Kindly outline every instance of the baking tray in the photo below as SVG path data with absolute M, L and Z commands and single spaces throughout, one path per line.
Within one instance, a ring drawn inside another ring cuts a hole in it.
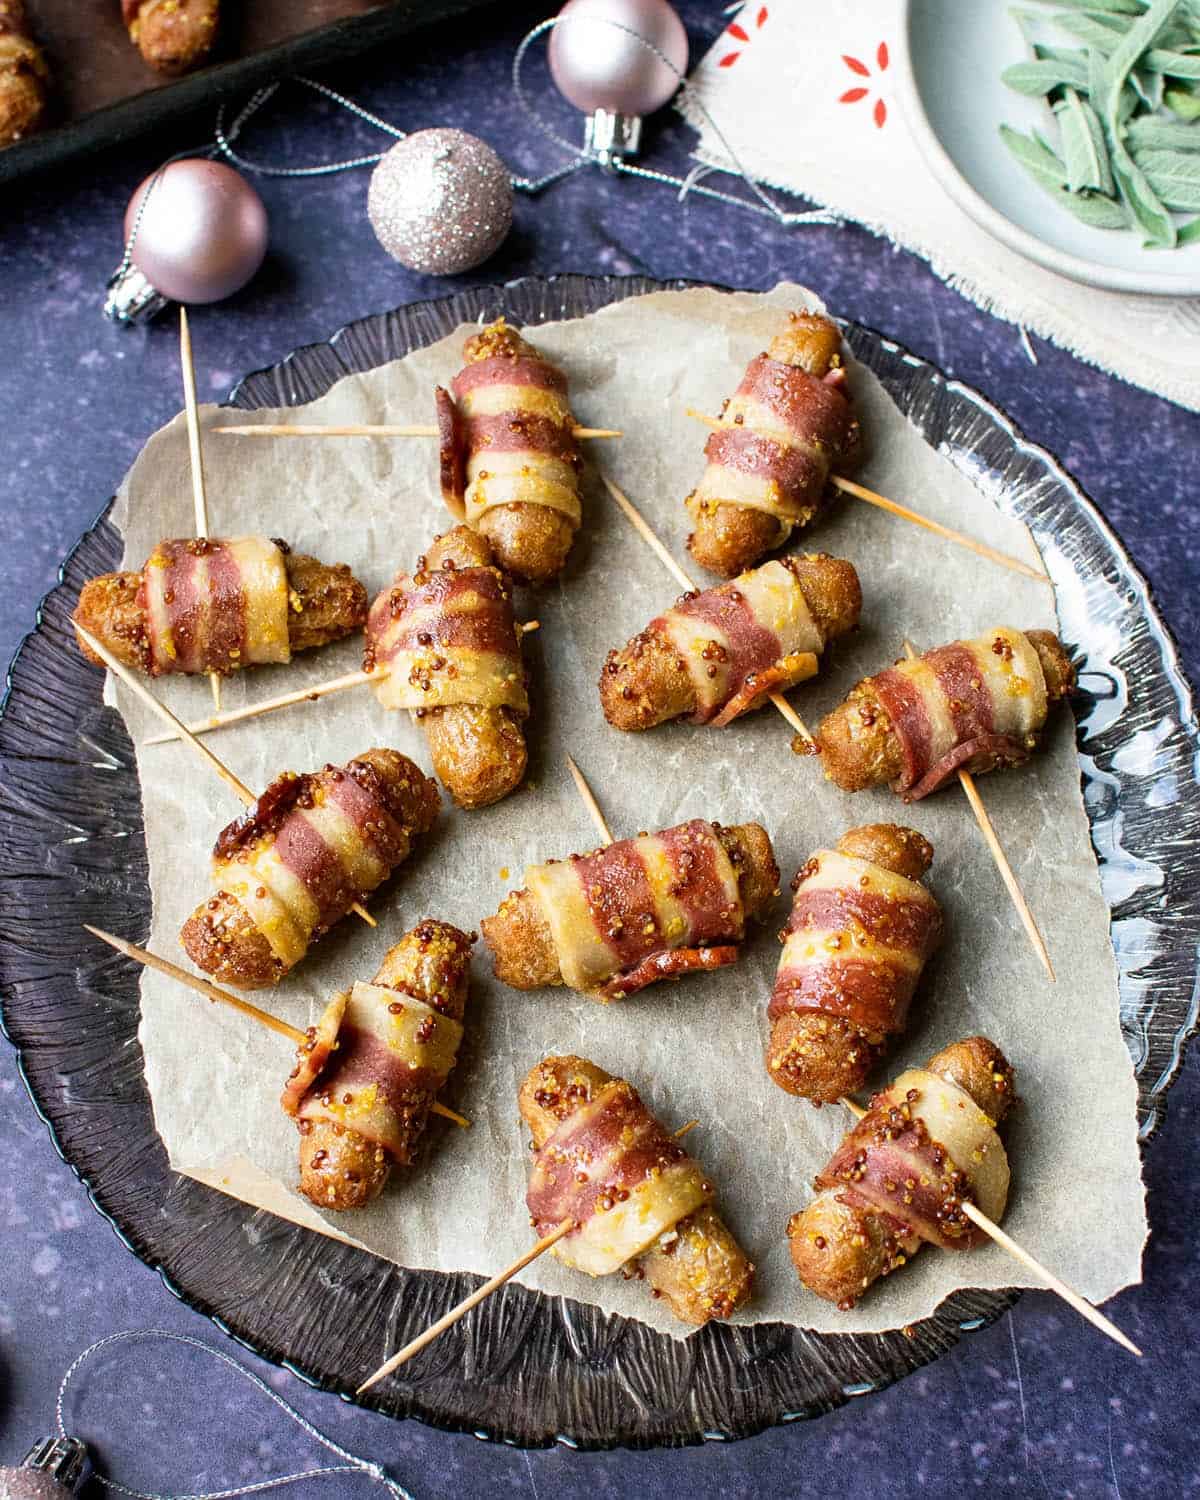
M 33 0 L 28 9 L 39 41 L 44 45 L 54 77 L 52 113 L 47 129 L 0 152 L 0 185 L 127 142 L 206 108 L 214 111 L 223 98 L 247 96 L 260 86 L 293 74 L 325 68 L 495 0 L 223 0 L 221 38 L 211 63 L 178 79 L 163 78 L 146 65 L 122 26 L 120 0 Z
M 101 702 L 101 678 L 75 648 L 69 617 L 84 579 L 117 566 L 122 542 L 103 515 L 78 543 L 12 666 L 0 726 L 0 991 L 3 1021 L 34 1104 L 101 1214 L 177 1296 L 255 1352 L 348 1399 L 384 1345 L 397 1349 L 478 1285 L 480 1277 L 408 1270 L 299 1227 L 172 1173 L 154 1126 L 137 1037 L 139 968 L 91 940 L 80 925 L 89 921 L 144 944 L 150 923 L 147 869 L 135 756 L 121 719 Z M 1122 1029 L 1137 1076 L 1140 1138 L 1150 1138 L 1195 1027 L 1200 917 L 1200 732 L 1173 642 L 1127 552 L 1088 499 L 1049 454 L 1027 442 L 987 400 L 870 329 L 845 323 L 845 338 L 928 442 L 1032 529 L 1055 587 L 1064 641 L 1087 649 L 1074 711 L 1083 790 L 1118 962 Z M 522 1446 L 650 1447 L 746 1437 L 774 1424 L 809 1418 L 883 1388 L 940 1356 L 1013 1305 L 1017 1294 L 963 1290 L 914 1327 L 881 1335 L 824 1336 L 782 1324 L 709 1325 L 685 1340 L 510 1283 L 363 1401 L 379 1411 Z M 463 323 L 503 315 L 521 325 L 581 316 L 617 300 L 688 283 L 565 275 L 477 289 L 366 318 L 240 382 L 230 404 L 245 411 L 314 401 L 346 374 L 376 367 L 436 341 Z

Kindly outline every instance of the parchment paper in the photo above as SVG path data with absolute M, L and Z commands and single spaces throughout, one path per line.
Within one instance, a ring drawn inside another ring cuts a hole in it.
M 377 932 L 349 917 L 278 990 L 257 998 L 297 1026 L 311 1022 L 334 989 L 371 977 L 386 948 L 427 913 L 473 929 L 536 860 L 594 846 L 593 828 L 563 768 L 564 752 L 576 755 L 619 835 L 699 816 L 767 825 L 787 882 L 809 853 L 856 823 L 901 819 L 926 833 L 938 852 L 929 881 L 947 915 L 945 950 L 932 965 L 889 1073 L 968 1033 L 990 1034 L 1014 1062 L 1022 1101 L 1007 1136 L 1014 1177 L 1006 1227 L 1087 1296 L 1099 1301 L 1138 1278 L 1145 1224 L 1130 1060 L 1121 1037 L 1109 922 L 1088 837 L 1069 715 L 1055 716 L 1045 752 L 1020 771 L 983 780 L 984 797 L 1049 944 L 1060 978 L 1051 986 L 1031 953 L 963 798 L 953 788 L 906 811 L 887 791 L 843 795 L 788 749 L 790 732 L 769 708 L 723 732 L 675 726 L 624 736 L 604 724 L 595 685 L 604 653 L 640 628 L 679 591 L 592 478 L 569 576 L 519 603 L 543 625 L 526 643 L 533 672 L 530 775 L 522 792 L 481 813 L 446 809 L 437 830 L 373 904 Z M 772 1085 L 762 1063 L 766 1008 L 787 894 L 735 966 L 605 1007 L 562 990 L 520 994 L 496 984 L 479 947 L 465 1042 L 445 1097 L 474 1121 L 465 1133 L 434 1119 L 420 1165 L 395 1176 L 368 1211 L 326 1219 L 293 1194 L 298 1136 L 276 1101 L 292 1060 L 287 1043 L 150 972 L 142 977 L 142 1042 L 157 1124 L 174 1168 L 410 1266 L 492 1274 L 531 1242 L 524 1197 L 529 1154 L 514 1102 L 519 1080 L 542 1054 L 575 1051 L 630 1079 L 668 1125 L 699 1118 L 688 1144 L 716 1180 L 722 1210 L 758 1266 L 755 1301 L 740 1317 L 836 1331 L 882 1331 L 925 1317 L 955 1288 L 1037 1284 L 994 1246 L 962 1256 L 928 1249 L 844 1315 L 800 1287 L 787 1254 L 784 1227 L 849 1121 L 838 1107 L 817 1111 Z M 591 445 L 591 456 L 640 504 L 679 559 L 688 527 L 681 501 L 701 473 L 704 435 L 683 409 L 715 411 L 788 309 L 814 300 L 794 286 L 763 295 L 686 291 L 621 302 L 582 320 L 537 328 L 535 342 L 568 370 L 578 420 L 625 429 L 623 440 Z M 436 497 L 434 444 L 426 441 L 207 439 L 205 453 L 213 534 L 271 533 L 329 561 L 346 560 L 374 592 L 449 522 Z M 849 499 L 801 543 L 853 559 L 864 583 L 863 630 L 831 651 L 821 676 L 792 697 L 811 725 L 861 677 L 899 655 L 905 633 L 922 647 L 1003 624 L 1054 626 L 1050 591 Z M 179 960 L 179 925 L 205 893 L 209 851 L 217 830 L 239 811 L 230 794 L 180 744 L 138 751 L 154 906 L 151 947 Z M 405 715 L 386 714 L 366 689 L 297 707 L 212 737 L 209 743 L 256 789 L 284 768 L 306 770 L 388 743 L 429 764 L 424 738 Z M 851 371 L 872 451 L 863 481 L 1023 558 L 1037 557 L 1031 538 L 922 441 L 867 371 Z M 433 385 L 458 369 L 462 333 L 369 375 L 347 378 L 312 408 L 237 421 L 430 421 Z M 115 515 L 136 568 L 157 540 L 193 529 L 184 427 L 181 417 L 152 437 L 127 478 Z M 520 1279 L 684 1337 L 687 1330 L 637 1282 L 589 1278 L 542 1257 Z M 228 681 L 230 707 L 354 669 L 358 640 Z M 197 718 L 210 704 L 205 680 L 158 684 L 176 712 Z M 119 695 L 135 743 L 154 729 L 144 710 Z M 233 420 L 205 407 L 205 428 Z

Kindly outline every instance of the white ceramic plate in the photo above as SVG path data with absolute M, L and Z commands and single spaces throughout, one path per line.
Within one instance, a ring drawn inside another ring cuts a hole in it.
M 1027 57 L 1024 41 L 1007 7 L 998 0 L 905 0 L 902 37 L 896 68 L 902 106 L 919 147 L 942 186 L 972 219 L 1011 249 L 1048 268 L 1093 286 L 1112 290 L 1182 296 L 1200 295 L 1200 241 L 1182 249 L 1147 250 L 1138 231 L 1106 231 L 1086 227 L 1027 176 L 999 139 L 1002 122 L 1025 132 L 1038 127 L 1053 141 L 1046 103 L 1018 95 L 999 80 L 1002 69 Z

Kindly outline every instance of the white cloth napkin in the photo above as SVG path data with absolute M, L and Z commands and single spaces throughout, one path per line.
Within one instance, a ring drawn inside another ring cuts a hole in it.
M 861 223 L 929 260 L 937 273 L 980 306 L 1122 378 L 1192 409 L 1200 409 L 1200 300 L 1097 291 L 1027 261 L 987 235 L 950 199 L 923 162 L 893 95 L 894 60 L 903 37 L 901 0 L 768 0 L 748 0 L 697 68 L 691 83 L 747 171 L 761 182 L 798 193 Z M 696 154 L 705 163 L 728 168 L 729 159 L 695 99 L 685 95 L 680 109 L 701 134 Z

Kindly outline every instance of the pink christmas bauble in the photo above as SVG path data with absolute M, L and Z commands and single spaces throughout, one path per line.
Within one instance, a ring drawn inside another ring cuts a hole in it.
M 142 199 L 149 190 L 132 249 L 132 261 L 162 296 L 183 303 L 209 303 L 224 299 L 245 285 L 261 266 L 268 244 L 267 212 L 257 191 L 237 172 L 223 163 L 201 159 L 186 159 L 172 163 L 146 179 L 133 194 L 125 218 L 125 238 L 128 243 Z
M 576 107 L 589 114 L 598 109 L 637 117 L 654 112 L 671 98 L 688 66 L 688 41 L 682 22 L 667 0 L 567 0 L 550 35 L 548 64 L 557 89 Z M 667 66 L 650 47 L 670 60 Z

